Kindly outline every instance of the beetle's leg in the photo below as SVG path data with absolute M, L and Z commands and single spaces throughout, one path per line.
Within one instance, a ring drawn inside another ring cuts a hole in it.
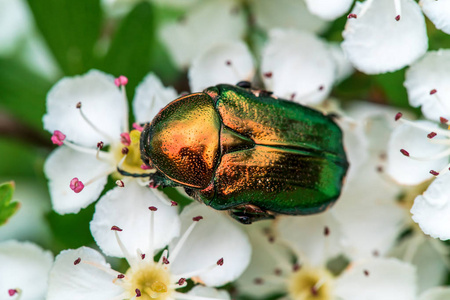
M 238 206 L 233 208 L 229 210 L 230 216 L 239 222 L 243 224 L 250 224 L 256 221 L 267 219 L 274 219 L 275 215 L 271 212 L 260 209 L 260 208 L 253 205 L 241 205 L 243 206 Z

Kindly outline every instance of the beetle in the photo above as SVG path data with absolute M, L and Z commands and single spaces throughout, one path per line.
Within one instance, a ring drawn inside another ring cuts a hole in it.
M 171 102 L 158 113 L 150 123 L 146 124 L 141 134 L 140 142 L 141 160 L 157 171 L 149 176 L 153 184 L 163 187 L 170 186 L 182 186 L 189 196 L 217 210 L 228 210 L 231 216 L 241 223 L 248 224 L 258 220 L 274 218 L 276 214 L 305 215 L 322 212 L 332 205 L 340 195 L 343 181 L 349 164 L 342 143 L 342 132 L 332 118 L 318 111 L 287 100 L 277 99 L 268 92 L 252 89 L 248 82 L 241 82 L 237 86 L 222 84 L 207 88 L 202 92 L 185 95 Z

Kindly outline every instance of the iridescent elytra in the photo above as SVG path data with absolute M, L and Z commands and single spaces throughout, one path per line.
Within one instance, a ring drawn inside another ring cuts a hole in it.
M 252 89 L 246 82 L 236 86 L 221 84 L 206 89 L 202 92 L 185 95 L 171 102 L 158 113 L 151 123 L 145 125 L 140 142 L 142 160 L 157 171 L 149 177 L 158 186 L 182 186 L 191 197 L 217 210 L 227 210 L 234 219 L 246 224 L 262 219 L 273 218 L 276 214 L 305 215 L 322 212 L 332 205 L 339 196 L 348 166 L 340 129 L 331 117 L 311 108 L 289 101 L 272 97 L 270 93 Z

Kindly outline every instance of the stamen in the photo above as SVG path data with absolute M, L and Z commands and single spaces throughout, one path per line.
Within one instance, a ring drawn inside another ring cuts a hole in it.
M 239 71 L 232 62 L 231 60 L 226 60 L 225 64 L 232 69 L 233 72 L 236 77 L 237 78 L 241 78 L 243 77 L 240 73 Z
M 87 186 L 100 179 L 104 177 L 106 177 L 110 174 L 114 172 L 114 168 L 110 168 L 105 171 L 95 176 L 84 183 L 84 186 Z
M 395 20 L 398 21 L 400 20 L 401 12 L 402 14 L 401 7 L 401 0 L 394 0 L 394 3 L 396 15 Z
M 363 272 L 365 276 L 369 276 L 369 271 L 368 270 L 364 270 Z
M 59 146 L 63 145 L 63 141 L 65 140 L 66 136 L 61 131 L 57 130 L 55 130 L 51 138 L 52 143 L 55 144 Z
M 82 109 L 82 103 L 80 102 L 78 102 L 76 106 L 76 107 L 79 111 L 81 116 L 84 120 L 86 122 L 90 125 L 92 129 L 101 135 L 106 138 L 111 142 L 114 141 L 114 138 L 113 138 L 108 134 L 101 130 L 88 119 L 84 113 Z
M 160 265 L 164 263 L 163 259 L 164 260 L 165 259 L 167 260 L 166 256 L 167 258 L 168 256 L 168 251 L 169 250 L 165 249 L 162 254 L 158 262 Z
M 440 134 L 442 135 L 450 138 L 450 131 L 422 124 L 419 124 L 417 123 L 404 118 L 401 118 L 398 120 L 415 128 L 416 128 L 420 129 L 426 132 L 435 132 L 436 134 Z M 446 118 L 441 118 L 441 122 L 444 120 L 443 124 L 447 124 L 448 120 L 444 119 Z
M 98 148 L 96 149 L 85 147 L 72 143 L 66 140 L 64 140 L 63 144 L 74 150 L 80 152 L 88 154 L 97 156 L 98 154 L 98 159 L 108 161 L 112 161 L 112 156 L 107 153 L 103 151 L 102 150 L 99 154 L 98 152 Z
M 188 228 L 178 242 L 173 250 L 170 254 L 170 259 L 171 257 L 172 262 L 174 262 L 182 247 L 193 230 L 197 224 L 199 222 L 194 221 Z
M 177 284 L 180 286 L 184 285 L 186 283 L 186 279 L 184 278 L 180 278 Z
M 115 184 L 119 187 L 124 187 L 124 182 L 121 180 L 116 180 Z
M 139 167 L 143 170 L 147 170 L 151 169 L 151 167 L 145 164 L 143 164 Z
M 20 289 L 16 288 L 14 289 L 9 289 L 8 292 L 9 296 L 11 296 L 11 297 L 17 294 L 20 294 Z
M 267 72 L 263 73 L 263 76 L 267 78 L 272 78 L 273 74 L 273 73 L 269 71 L 270 72 Z
M 114 82 L 117 87 L 119 87 L 127 85 L 128 81 L 128 78 L 122 75 L 118 76 L 120 77 L 115 78 Z
M 221 258 L 217 261 L 217 265 L 220 266 L 222 266 L 224 262 L 224 260 L 225 259 Z
M 125 133 L 121 133 L 120 136 L 121 143 L 126 146 L 130 146 L 131 145 L 131 141 L 130 136 L 128 132 L 123 132 Z
M 439 159 L 450 155 L 450 149 L 446 149 L 446 150 L 436 154 L 432 156 L 421 157 L 411 156 L 406 150 L 402 149 L 399 151 L 406 156 L 408 156 L 413 159 L 421 161 L 427 161 Z
M 140 290 L 136 288 L 135 293 L 136 291 L 136 297 L 141 297 L 141 291 Z
M 398 112 L 395 117 L 395 121 L 397 121 L 404 115 L 400 112 Z
M 140 132 L 144 131 L 143 130 L 143 127 L 137 123 L 136 122 L 132 124 L 132 127 Z
M 447 114 L 450 110 L 450 107 L 448 103 L 447 102 L 442 100 L 437 92 L 437 90 L 436 89 L 432 89 L 430 92 L 430 95 L 436 98 L 437 101 L 446 109 L 447 109 Z M 444 122 L 445 123 L 449 122 L 448 121 Z M 443 118 L 443 119 L 447 120 L 444 118 Z
M 430 174 L 435 175 L 433 176 L 438 176 L 439 174 L 440 173 L 433 170 L 430 170 Z
M 352 13 L 348 15 L 347 18 L 348 19 L 353 19 L 351 18 L 357 19 L 357 15 Z
M 324 85 L 321 85 L 316 88 L 315 88 L 310 91 L 308 91 L 300 95 L 296 95 L 295 93 L 292 93 L 290 96 L 294 95 L 296 100 L 297 99 L 299 99 L 301 101 L 303 99 L 308 98 L 315 95 L 320 92 L 324 90 Z M 293 100 L 295 100 L 294 99 L 290 99 Z
M 207 267 L 182 274 L 177 275 L 184 278 L 189 278 L 197 276 L 200 274 L 208 272 L 212 270 L 217 267 L 221 266 L 222 265 L 218 263 L 221 262 L 223 266 L 223 259 L 219 259 L 217 262 Z
M 156 207 L 152 207 L 153 208 L 152 210 L 150 206 L 149 209 L 151 211 L 150 216 L 150 230 L 149 243 L 148 248 L 149 246 L 149 254 L 150 252 L 153 256 L 154 250 L 154 237 L 155 233 L 154 226 L 154 212 L 157 210 Z
M 361 18 L 365 14 L 372 4 L 373 2 L 373 0 L 366 0 L 366 2 L 364 2 L 364 4 L 358 16 Z
M 119 231 L 122 231 L 122 229 L 116 226 L 112 226 L 111 230 L 115 232 L 114 233 L 116 238 L 116 240 L 125 258 L 130 266 L 131 267 L 133 268 L 135 266 L 135 262 L 132 258 L 125 246 L 121 240 L 118 234 Z
M 171 200 L 171 206 L 178 206 L 178 203 L 174 201 Z
M 436 132 L 431 132 L 426 136 L 430 139 L 434 138 L 437 134 Z
M 81 260 L 81 262 L 80 263 L 92 266 L 100 270 L 117 278 L 120 276 L 118 275 L 124 275 L 110 268 L 108 268 L 96 262 Z
M 119 87 L 122 93 L 123 99 L 124 118 L 123 120 L 124 122 L 123 127 L 125 132 L 129 132 L 129 128 L 128 124 L 129 120 L 128 117 L 129 113 L 128 104 L 128 99 L 127 99 L 125 86 L 126 86 L 128 82 L 128 78 L 122 75 L 119 76 L 119 77 L 114 80 L 115 84 Z
M 70 185 L 69 185 L 72 190 L 76 193 L 80 193 L 84 188 L 84 184 L 75 177 L 70 181 Z
M 197 222 L 201 220 L 202 219 L 204 218 L 201 216 L 195 216 L 197 217 L 193 217 L 192 220 L 195 222 Z

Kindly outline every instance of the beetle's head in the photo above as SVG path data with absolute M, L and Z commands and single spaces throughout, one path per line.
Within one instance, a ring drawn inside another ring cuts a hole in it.
M 146 123 L 143 130 L 142 130 L 140 138 L 140 145 L 141 159 L 145 165 L 151 168 L 155 168 L 154 167 L 150 158 L 148 154 L 149 152 L 150 138 L 151 140 L 150 131 L 150 124 L 152 123 Z

